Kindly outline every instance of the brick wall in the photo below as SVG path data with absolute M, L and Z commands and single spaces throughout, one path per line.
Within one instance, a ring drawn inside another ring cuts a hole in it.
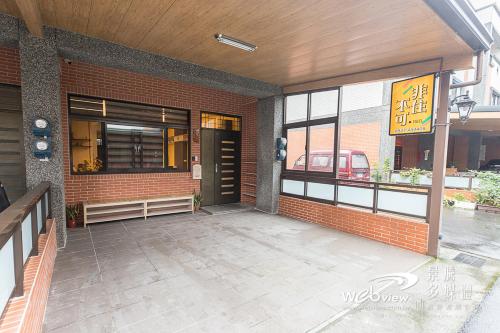
M 42 332 L 42 328 L 55 259 L 57 254 L 56 231 L 56 225 L 53 220 L 47 220 L 47 233 L 39 235 L 38 251 L 39 255 L 30 257 L 24 267 L 24 295 L 20 297 L 12 298 L 8 303 L 0 319 L 0 333 L 21 332 L 31 333 Z
M 0 83 L 10 84 L 15 85 L 21 85 L 20 68 L 20 62 L 19 53 L 18 49 L 5 47 L 0 47 Z
M 427 254 L 428 224 L 387 214 L 374 214 L 370 212 L 359 209 L 341 207 L 285 196 L 280 196 L 279 214 L 309 222 L 315 223 L 349 233 L 375 240 L 423 254 Z
M 342 125 L 340 133 L 341 134 L 340 143 L 340 149 L 357 150 L 364 151 L 370 164 L 370 167 L 373 168 L 375 164 L 379 164 L 380 137 L 381 127 L 380 122 L 370 122 L 368 123 Z
M 74 62 L 70 65 L 61 61 L 61 95 L 64 142 L 65 193 L 67 202 L 79 202 L 91 199 L 137 198 L 147 196 L 178 194 L 191 194 L 193 189 L 200 190 L 200 181 L 192 179 L 191 173 L 155 173 L 100 175 L 70 175 L 69 134 L 67 95 L 71 93 L 161 106 L 182 108 L 191 110 L 191 129 L 200 129 L 200 115 L 202 111 L 241 115 L 243 124 L 242 129 L 242 202 L 255 204 L 256 134 L 256 110 L 257 102 L 255 98 L 203 87 L 110 68 L 101 67 L 84 63 Z M 200 156 L 200 143 L 191 142 L 191 154 Z

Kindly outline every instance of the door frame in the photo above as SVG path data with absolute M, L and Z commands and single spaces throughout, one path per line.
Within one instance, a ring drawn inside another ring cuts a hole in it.
M 241 202 L 242 176 L 242 158 L 243 136 L 243 129 L 244 119 L 242 115 L 236 114 L 232 114 L 217 112 L 205 111 L 201 111 L 200 114 L 199 126 L 200 132 L 200 144 L 199 142 L 200 150 L 200 162 L 203 170 L 203 161 L 201 157 L 202 155 L 202 142 L 203 138 L 201 133 L 203 129 L 206 129 L 216 131 L 231 132 L 235 132 L 240 134 L 239 146 L 240 154 L 239 173 L 240 187 L 239 191 L 240 193 L 240 197 L 239 202 Z M 239 118 L 240 120 L 240 130 L 239 132 L 220 129 L 212 128 L 202 128 L 202 117 L 203 113 L 218 115 Z M 203 181 L 200 179 L 200 190 L 203 196 L 203 190 L 202 185 Z

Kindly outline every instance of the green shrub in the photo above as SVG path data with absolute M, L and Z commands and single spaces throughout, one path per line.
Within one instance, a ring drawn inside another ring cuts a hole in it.
M 390 158 L 385 158 L 383 165 L 383 176 L 385 181 L 390 182 L 390 173 L 392 169 L 391 166 L 391 162 Z
M 476 196 L 476 200 L 478 204 L 488 205 L 496 207 L 500 207 L 500 174 L 495 173 L 491 172 L 478 172 L 476 176 L 480 179 L 479 188 L 474 191 Z
M 426 174 L 427 172 L 418 168 L 410 168 L 412 169 L 405 170 L 400 172 L 400 175 L 405 178 L 409 178 L 410 184 L 413 185 L 419 185 L 420 183 L 420 176 Z
M 453 198 L 457 201 L 461 201 L 464 202 L 468 201 L 464 195 L 465 194 L 460 193 L 456 193 L 458 194 L 455 194 Z
M 383 178 L 382 172 L 380 170 L 378 164 L 374 164 L 374 169 L 372 171 L 372 175 L 373 181 L 377 182 L 381 182 Z

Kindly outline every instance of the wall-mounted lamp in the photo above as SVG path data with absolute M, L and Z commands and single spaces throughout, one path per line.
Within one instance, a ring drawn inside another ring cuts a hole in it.
M 470 117 L 470 115 L 474 108 L 476 104 L 477 103 L 473 100 L 466 94 L 467 95 L 461 95 L 456 97 L 451 101 L 450 106 L 456 105 L 459 114 L 459 118 L 462 123 L 465 124 Z

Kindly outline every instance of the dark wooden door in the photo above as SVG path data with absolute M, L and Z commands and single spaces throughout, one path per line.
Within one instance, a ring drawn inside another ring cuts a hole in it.
M 12 203 L 25 194 L 26 190 L 25 155 L 24 149 L 21 100 L 21 89 L 18 87 L 6 86 L 0 85 L 0 177 L 0 181 L 5 187 L 9 199 Z
M 202 129 L 201 134 L 202 189 L 201 187 L 203 200 L 201 205 L 206 206 L 238 202 L 240 201 L 241 165 L 241 136 L 240 132 L 229 131 L 213 129 Z
M 240 183 L 241 155 L 240 132 L 216 130 L 215 135 L 215 198 L 216 204 L 221 204 L 239 202 L 240 200 Z

